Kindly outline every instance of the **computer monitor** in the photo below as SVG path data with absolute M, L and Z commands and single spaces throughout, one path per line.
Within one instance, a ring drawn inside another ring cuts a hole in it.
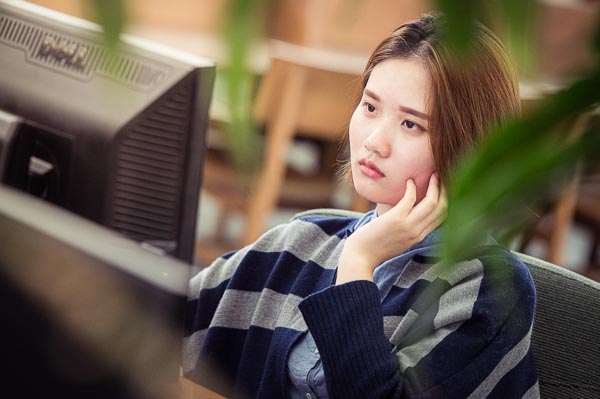
M 216 67 L 212 61 L 176 51 L 133 37 L 123 36 L 116 52 L 108 51 L 101 30 L 97 25 L 23 1 L 0 0 L 0 181 L 58 205 L 189 263 L 193 261 L 197 211 L 202 175 L 205 133 L 208 125 L 208 113 Z
M 190 274 L 196 271 L 190 265 L 178 259 L 154 253 L 152 247 L 147 247 L 116 232 L 48 202 L 12 188 L 0 186 L 0 347 L 0 369 L 4 390 L 19 398 L 49 397 L 54 398 L 169 399 L 179 397 L 178 380 L 181 358 L 184 310 Z

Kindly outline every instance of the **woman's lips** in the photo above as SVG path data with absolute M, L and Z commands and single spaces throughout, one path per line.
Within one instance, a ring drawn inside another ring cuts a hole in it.
M 361 160 L 360 162 L 359 160 L 359 165 L 361 172 L 362 173 L 366 176 L 375 179 L 379 179 L 385 177 L 385 174 L 373 163 L 369 161 L 365 160 Z

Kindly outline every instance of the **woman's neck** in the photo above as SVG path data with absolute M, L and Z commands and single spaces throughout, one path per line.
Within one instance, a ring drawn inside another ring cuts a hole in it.
M 376 212 L 376 216 L 380 216 L 392 208 L 392 206 L 387 204 L 377 204 L 375 208 Z

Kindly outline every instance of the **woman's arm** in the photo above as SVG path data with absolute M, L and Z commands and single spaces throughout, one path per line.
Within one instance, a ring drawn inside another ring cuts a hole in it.
M 326 382 L 330 398 L 382 398 L 401 397 L 403 380 L 398 370 L 398 359 L 392 351 L 393 347 L 384 334 L 382 310 L 377 286 L 372 282 L 362 280 L 331 287 L 308 297 L 300 303 L 299 307 L 304 319 L 316 342 L 323 364 Z

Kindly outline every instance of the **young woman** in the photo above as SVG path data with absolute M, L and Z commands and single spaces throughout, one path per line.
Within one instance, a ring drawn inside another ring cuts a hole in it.
M 444 18 L 432 13 L 397 28 L 373 53 L 364 72 L 361 98 L 348 126 L 351 156 L 349 170 L 357 193 L 378 205 L 359 219 L 335 217 L 305 217 L 271 229 L 252 245 L 220 258 L 192 279 L 184 357 L 185 376 L 229 397 L 292 398 L 515 398 L 539 396 L 530 339 L 535 303 L 535 288 L 526 266 L 487 236 L 473 245 L 476 256 L 445 268 L 437 256 L 446 203 L 443 186 L 457 157 L 473 146 L 487 129 L 520 112 L 516 75 L 498 39 L 486 27 L 478 26 L 475 55 L 468 63 L 460 63 L 439 38 Z

